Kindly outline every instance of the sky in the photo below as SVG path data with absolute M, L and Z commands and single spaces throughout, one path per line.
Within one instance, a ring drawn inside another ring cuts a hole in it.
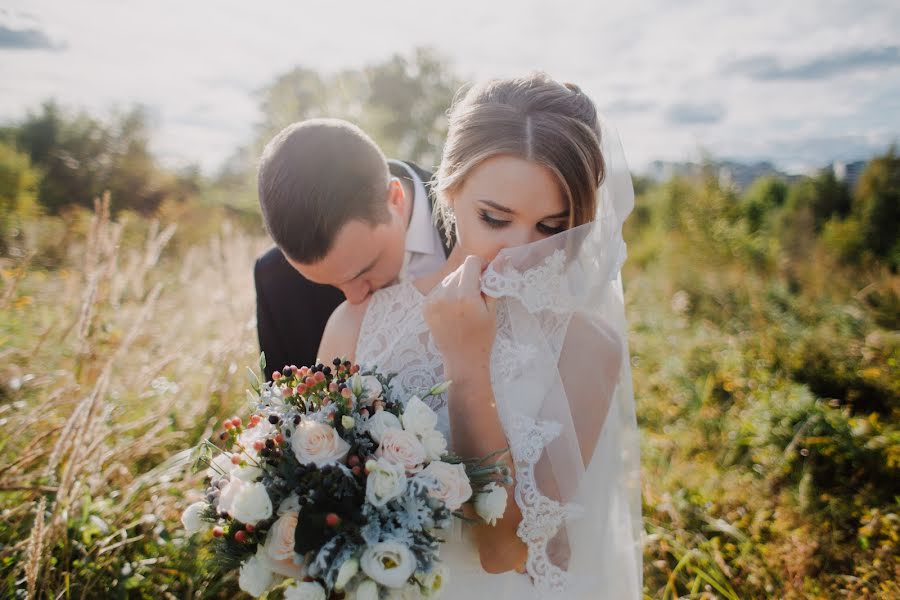
M 892 1 L 646 1 L 492 0 L 437 2 L 397 0 L 379 2 L 307 0 L 246 2 L 197 0 L 130 2 L 118 0 L 1 0 L 0 5 L 0 122 L 16 122 L 51 97 L 72 109 L 86 109 L 99 116 L 140 102 L 148 109 L 153 127 L 152 148 L 168 165 L 200 164 L 206 173 L 214 173 L 238 146 L 249 141 L 260 114 L 254 92 L 297 65 L 328 71 L 375 62 L 422 45 L 436 48 L 464 80 L 519 75 L 539 68 L 558 79 L 578 83 L 619 130 L 631 168 L 642 172 L 652 160 L 684 161 L 709 156 L 747 161 L 768 160 L 790 172 L 803 172 L 833 162 L 868 158 L 900 140 L 900 2 Z

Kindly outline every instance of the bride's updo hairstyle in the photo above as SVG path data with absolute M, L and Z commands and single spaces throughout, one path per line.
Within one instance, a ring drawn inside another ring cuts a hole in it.
M 593 220 L 597 203 L 596 192 L 606 173 L 600 146 L 600 131 L 596 107 L 577 85 L 557 82 L 544 73 L 538 72 L 524 77 L 490 80 L 459 92 L 449 112 L 449 127 L 441 164 L 436 176 L 437 205 L 435 213 L 448 234 L 452 234 L 452 219 L 447 197 L 460 189 L 470 173 L 487 159 L 502 155 L 517 157 L 542 165 L 555 175 L 562 194 L 568 204 L 571 228 Z

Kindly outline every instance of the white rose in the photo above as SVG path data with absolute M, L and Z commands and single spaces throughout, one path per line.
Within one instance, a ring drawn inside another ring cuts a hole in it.
M 408 472 L 417 472 L 426 459 L 425 449 L 414 433 L 398 429 L 390 429 L 384 433 L 379 446 L 375 453 L 377 457 L 386 459 L 391 462 L 403 465 Z
M 263 474 L 262 468 L 248 465 L 247 466 L 239 467 L 233 470 L 231 474 L 232 478 L 237 478 L 245 482 L 250 483 L 257 481 Z
M 231 453 L 223 452 L 212 459 L 210 467 L 207 469 L 206 474 L 213 482 L 231 473 L 236 467 L 231 461 Z
M 495 526 L 497 520 L 503 517 L 507 505 L 508 493 L 504 487 L 499 486 L 495 483 L 490 483 L 485 487 L 483 491 L 477 494 L 475 500 L 475 509 L 478 515 L 486 522 L 492 526 Z
M 391 429 L 402 429 L 400 421 L 395 415 L 385 410 L 376 413 L 367 420 L 365 424 L 365 429 L 376 443 L 380 443 L 381 439 L 385 432 Z
M 320 467 L 342 461 L 346 456 L 351 446 L 339 436 L 334 428 L 326 424 L 310 420 L 304 420 L 295 430 L 291 438 L 291 445 L 296 457 L 301 464 L 313 463 Z
M 269 587 L 273 582 L 273 575 L 266 564 L 265 560 L 256 555 L 254 555 L 244 562 L 240 568 L 239 577 L 239 585 L 242 590 L 254 597 L 258 597 L 265 593 Z
M 206 511 L 209 505 L 205 502 L 196 502 L 187 507 L 182 516 L 181 521 L 188 535 L 192 535 L 206 528 L 209 524 L 201 519 L 202 513 Z
M 355 425 L 355 418 L 349 415 L 344 415 L 341 419 L 341 423 L 344 429 L 352 429 Z
M 295 584 L 285 589 L 284 596 L 285 600 L 325 600 L 326 596 L 324 588 L 318 582 L 307 582 L 303 581 Z
M 429 496 L 436 498 L 444 502 L 448 509 L 453 510 L 459 509 L 463 503 L 471 497 L 472 491 L 470 483 L 462 464 L 451 464 L 440 461 L 433 461 L 421 472 L 421 476 L 427 476 L 433 479 L 436 483 L 429 492 Z
M 359 561 L 355 558 L 350 558 L 343 563 L 340 568 L 336 577 L 334 585 L 335 590 L 342 591 L 347 584 L 357 573 L 359 569 Z
M 369 472 L 366 482 L 366 498 L 369 503 L 377 507 L 383 506 L 392 499 L 402 494 L 406 488 L 406 480 L 405 471 L 402 465 L 392 463 L 383 459 L 368 461 L 365 466 Z
M 228 484 L 221 491 L 218 508 L 240 522 L 254 524 L 271 516 L 274 509 L 265 486 L 261 483 L 248 483 L 236 477 L 232 477 Z
M 379 600 L 379 591 L 376 583 L 370 579 L 366 579 L 356 588 L 355 600 Z
M 278 561 L 294 558 L 295 531 L 297 527 L 298 517 L 298 512 L 286 512 L 274 522 L 267 535 L 265 546 L 268 555 L 274 560 Z
M 443 435 L 438 430 L 431 430 L 421 437 L 421 441 L 425 449 L 428 461 L 435 461 L 440 460 L 447 450 L 447 442 Z
M 430 573 L 419 579 L 422 585 L 425 589 L 423 593 L 426 597 L 438 597 L 442 589 L 446 584 L 449 578 L 449 572 L 444 566 L 434 565 Z
M 413 396 L 407 403 L 401 418 L 402 423 L 405 430 L 422 437 L 437 426 L 437 414 L 417 396 Z
M 387 587 L 396 588 L 402 587 L 415 570 L 416 564 L 415 557 L 407 546 L 396 542 L 381 542 L 367 548 L 360 559 L 362 570 L 373 580 Z

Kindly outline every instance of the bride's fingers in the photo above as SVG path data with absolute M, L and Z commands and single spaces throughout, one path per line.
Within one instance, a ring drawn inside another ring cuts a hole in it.
M 460 291 L 467 295 L 473 295 L 480 294 L 482 267 L 482 262 L 479 257 L 470 255 L 465 260 L 462 267 L 461 277 L 459 283 Z

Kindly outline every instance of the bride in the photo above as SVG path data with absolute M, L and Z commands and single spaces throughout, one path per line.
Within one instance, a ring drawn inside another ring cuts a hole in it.
M 494 80 L 473 87 L 455 101 L 437 180 L 438 216 L 457 242 L 443 271 L 377 291 L 362 305 L 341 304 L 330 318 L 319 349 L 319 357 L 345 355 L 361 365 L 397 374 L 393 385 L 406 396 L 445 380 L 453 381 L 447 393 L 432 404 L 453 452 L 463 457 L 483 456 L 509 446 L 508 464 L 514 474 L 505 514 L 495 525 L 466 525 L 441 548 L 442 560 L 450 571 L 444 597 L 524 598 L 639 598 L 641 594 L 640 502 L 638 444 L 631 387 L 620 272 L 625 253 L 620 226 L 634 204 L 630 176 L 616 134 L 601 124 L 592 101 L 572 84 L 561 84 L 540 73 L 522 78 Z

